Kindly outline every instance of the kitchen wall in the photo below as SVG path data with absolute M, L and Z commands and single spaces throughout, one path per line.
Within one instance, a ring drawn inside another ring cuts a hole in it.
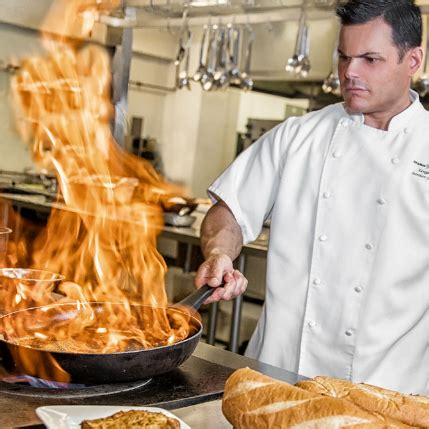
M 156 138 L 163 158 L 165 172 L 168 178 L 184 185 L 193 196 L 205 196 L 205 190 L 208 185 L 235 157 L 236 132 L 244 132 L 247 118 L 283 119 L 287 103 L 292 103 L 284 98 L 255 93 L 244 93 L 236 89 L 209 93 L 202 91 L 199 85 L 192 83 L 192 90 L 174 91 L 175 70 L 173 61 L 177 50 L 177 33 L 158 30 L 136 30 L 134 35 L 133 56 L 131 67 L 131 82 L 143 83 L 147 86 L 130 85 L 129 94 L 129 108 L 128 117 L 137 116 L 144 116 L 144 128 L 143 135 Z M 2 154 L 0 158 L 0 169 L 10 169 L 18 171 L 34 168 L 28 148 L 21 140 L 14 129 L 14 122 L 8 100 L 11 74 L 0 70 L 0 150 Z M 5 23 L 0 23 L 0 62 L 31 55 L 42 52 L 42 47 L 36 30 L 19 27 Z M 194 31 L 194 41 L 191 54 L 191 73 L 196 69 L 198 60 L 199 42 L 202 32 Z M 300 101 L 292 100 L 293 105 L 303 105 Z
M 283 120 L 287 104 L 307 108 L 309 100 L 290 100 L 285 98 L 254 92 L 245 92 L 232 88 L 225 91 L 203 92 L 199 84 L 191 83 L 191 91 L 184 89 L 172 92 L 174 85 L 174 66 L 173 61 L 177 51 L 178 35 L 161 29 L 135 31 L 133 50 L 140 53 L 134 55 L 131 70 L 131 79 L 151 85 L 163 86 L 164 90 L 156 90 L 145 87 L 137 88 L 131 85 L 129 95 L 130 103 L 129 110 L 130 116 L 144 116 L 144 135 L 156 138 L 160 144 L 166 174 L 169 179 L 184 185 L 193 196 L 205 197 L 205 190 L 218 174 L 226 168 L 235 157 L 237 132 L 245 132 L 248 118 Z M 193 29 L 193 40 L 190 69 L 191 75 L 197 69 L 201 34 L 201 29 Z M 161 61 L 164 67 L 164 73 L 158 73 Z M 154 47 L 149 41 L 155 41 Z
M 10 107 L 10 74 L 0 70 L 0 169 L 4 170 L 21 171 L 33 168 L 30 152 L 28 146 L 22 142 L 16 133 L 14 119 Z M 34 54 L 41 51 L 41 45 L 35 35 L 33 30 L 18 29 L 8 24 L 0 23 L 0 61 L 2 60 L 29 54 Z

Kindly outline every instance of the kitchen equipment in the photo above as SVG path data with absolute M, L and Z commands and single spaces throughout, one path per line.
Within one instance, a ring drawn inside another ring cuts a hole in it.
M 164 211 L 165 212 L 174 213 L 180 216 L 188 215 L 192 213 L 198 206 L 198 202 L 194 199 L 187 198 L 181 197 L 171 197 L 173 198 L 165 199 L 161 200 L 161 205 Z
M 342 94 L 341 93 L 340 82 L 338 72 L 338 39 L 334 47 L 332 54 L 332 66 L 331 71 L 324 81 L 322 87 L 323 92 L 327 94 L 331 93 L 338 96 Z
M 185 51 L 184 36 L 187 30 L 187 24 L 188 8 L 184 6 L 182 17 L 179 42 L 179 47 L 178 51 L 176 55 L 175 65 L 177 66 L 181 63 L 184 58 L 185 54 Z
M 238 28 L 232 28 L 231 30 L 230 41 L 232 45 L 232 53 L 230 59 L 231 67 L 229 71 L 229 81 L 233 84 L 240 85 L 240 72 L 238 64 L 239 64 L 240 37 L 241 30 Z
M 35 415 L 35 408 L 52 404 L 66 406 L 70 405 L 127 406 L 155 406 L 170 410 L 186 407 L 182 413 L 173 412 L 180 418 L 186 421 L 194 428 L 210 423 L 213 428 L 220 429 L 217 409 L 213 414 L 202 403 L 211 404 L 221 398 L 226 380 L 236 368 L 247 367 L 253 368 L 266 374 L 293 384 L 297 382 L 297 375 L 239 355 L 233 354 L 222 349 L 200 342 L 192 356 L 176 369 L 165 374 L 155 377 L 148 383 L 125 383 L 134 388 L 121 392 L 112 393 L 111 389 L 115 388 L 119 383 L 101 386 L 91 386 L 103 390 L 104 395 L 86 397 L 80 393 L 82 389 L 71 389 L 37 388 L 0 381 L 1 399 L 0 404 L 0 428 L 22 427 L 39 423 Z M 143 386 L 135 388 L 134 384 L 143 384 Z M 65 398 L 67 392 L 69 396 Z
M 244 69 L 240 76 L 240 88 L 246 91 L 252 90 L 253 86 L 253 81 L 250 75 L 252 48 L 255 36 L 252 28 L 248 27 L 249 35 L 248 43 L 245 60 Z
M 225 88 L 229 83 L 229 57 L 230 59 L 229 48 L 230 41 L 229 34 L 229 28 L 221 28 L 219 38 L 220 36 L 218 51 L 217 63 L 216 70 L 213 77 L 215 86 L 217 88 Z
M 176 71 L 176 87 L 179 89 L 186 88 L 190 89 L 189 72 L 189 60 L 191 45 L 191 36 L 192 36 L 187 23 L 188 8 L 186 5 L 183 10 L 181 27 L 179 41 L 179 48 L 176 57 L 175 61 Z M 184 69 L 181 69 L 181 64 L 185 62 Z
M 193 77 L 194 82 L 199 82 L 204 74 L 206 73 L 206 69 L 207 57 L 205 63 L 204 60 L 203 61 L 206 42 L 206 39 L 208 39 L 209 30 L 209 26 L 205 26 L 204 29 L 202 38 L 201 42 L 199 60 L 199 64 L 198 68 Z
M 152 348 L 112 353 L 89 353 L 49 351 L 19 345 L 23 311 L 25 316 L 31 315 L 32 320 L 38 320 L 37 314 L 42 312 L 46 315 L 49 311 L 50 323 L 65 323 L 66 318 L 76 318 L 83 307 L 82 303 L 56 304 L 23 310 L 8 314 L 0 318 L 0 327 L 2 335 L 0 342 L 3 365 L 9 370 L 10 366 L 15 366 L 16 370 L 32 376 L 38 376 L 27 362 L 45 362 L 54 359 L 63 370 L 70 374 L 72 383 L 112 383 L 141 380 L 170 371 L 180 365 L 191 356 L 200 339 L 202 331 L 202 325 L 199 319 L 186 313 L 182 308 L 189 307 L 197 310 L 201 305 L 212 293 L 214 289 L 207 285 L 196 291 L 174 306 L 168 307 L 167 313 L 171 319 L 178 315 L 187 315 L 195 330 L 186 339 L 171 345 Z M 105 311 L 108 306 L 125 306 L 125 303 L 113 303 L 92 302 L 87 304 L 97 313 Z M 130 304 L 130 310 L 137 317 L 145 311 L 153 311 L 155 307 L 135 304 Z M 26 356 L 22 360 L 19 356 Z
M 180 215 L 176 213 L 175 213 L 168 212 L 164 213 L 164 220 L 167 226 L 168 225 L 178 227 L 188 227 L 192 226 L 195 222 L 197 218 L 195 216 L 185 215 Z
M 100 203 L 107 205 L 117 204 L 122 205 L 131 203 L 134 193 L 139 184 L 139 179 L 132 177 L 111 176 L 95 175 L 88 176 L 74 176 L 69 179 L 67 185 L 63 191 L 65 202 L 70 206 L 74 206 L 75 200 L 85 202 L 82 208 L 79 203 L 79 208 L 89 212 L 92 212 L 98 209 Z
M 184 69 L 179 71 L 177 81 L 177 88 L 179 89 L 186 88 L 190 90 L 190 79 L 189 72 L 190 54 L 192 42 L 192 35 L 191 31 L 187 30 L 187 37 L 185 46 L 184 61 Z M 180 62 L 178 66 L 180 68 Z
M 5 170 L 0 170 L 0 188 L 2 193 L 28 194 L 33 195 L 42 195 L 51 200 L 57 199 L 57 182 L 55 177 L 47 174 L 41 173 L 18 172 Z
M 311 65 L 309 57 L 310 49 L 309 32 L 309 28 L 307 24 L 304 28 L 302 43 L 302 49 L 301 47 L 302 56 L 300 59 L 300 66 L 299 75 L 302 77 L 307 77 L 311 68 Z
M 307 77 L 311 67 L 309 56 L 309 28 L 306 19 L 305 0 L 302 8 L 299 26 L 294 53 L 292 57 L 288 59 L 286 64 L 285 69 L 288 73 L 292 73 L 298 76 L 303 77 Z
M 63 275 L 44 270 L 21 268 L 2 268 L 0 271 L 0 315 L 12 310 L 15 311 L 49 303 L 54 303 L 58 297 L 52 293 L 64 279 Z
M 214 75 L 217 63 L 217 57 L 219 34 L 219 28 L 217 25 L 213 25 L 210 32 L 210 36 L 207 53 L 207 63 L 206 72 L 201 78 L 200 82 L 204 91 L 209 91 L 213 88 L 214 80 Z

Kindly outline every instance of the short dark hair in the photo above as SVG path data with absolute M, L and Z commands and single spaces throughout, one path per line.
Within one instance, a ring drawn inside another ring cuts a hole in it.
M 409 49 L 420 46 L 422 42 L 422 18 L 420 8 L 416 5 L 414 0 L 350 0 L 336 7 L 336 14 L 340 19 L 342 25 L 364 24 L 374 19 L 381 18 L 392 28 L 393 42 L 397 46 L 400 62 Z

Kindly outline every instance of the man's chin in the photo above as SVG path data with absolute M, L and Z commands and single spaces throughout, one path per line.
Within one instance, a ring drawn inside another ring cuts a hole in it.
M 349 100 L 351 99 L 344 98 L 344 101 L 346 109 L 350 114 L 353 114 L 364 113 L 365 109 L 364 103 L 359 103 L 354 99 Z

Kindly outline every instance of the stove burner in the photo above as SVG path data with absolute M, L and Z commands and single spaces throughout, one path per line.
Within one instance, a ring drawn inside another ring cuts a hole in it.
M 24 374 L 20 374 L 16 375 L 12 375 L 8 376 L 2 378 L 2 381 L 13 384 L 28 385 L 38 388 L 65 389 L 81 389 L 87 386 L 84 384 L 77 384 L 61 382 L 52 381 L 39 378 L 31 376 Z
M 88 385 L 60 383 L 51 382 L 26 375 L 21 376 L 5 377 L 0 381 L 0 393 L 8 394 L 18 396 L 41 398 L 55 398 L 62 399 L 85 398 L 111 395 L 131 391 L 146 386 L 151 380 L 151 379 L 125 383 L 119 383 L 100 385 Z

